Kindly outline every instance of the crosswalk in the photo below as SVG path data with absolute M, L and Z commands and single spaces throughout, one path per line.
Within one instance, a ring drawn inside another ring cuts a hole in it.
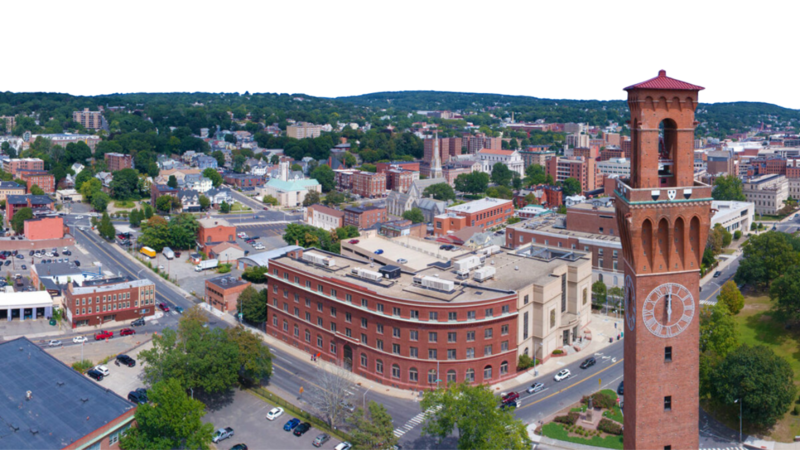
M 744 447 L 738 446 L 734 446 L 736 447 L 726 447 L 708 448 L 704 447 L 699 450 L 744 450 Z
M 408 420 L 404 426 L 400 428 L 396 428 L 393 432 L 398 438 L 402 437 L 403 435 L 411 430 L 418 425 L 425 421 L 429 415 L 441 408 L 441 406 L 437 406 L 439 407 L 429 409 L 425 411 L 420 413 Z

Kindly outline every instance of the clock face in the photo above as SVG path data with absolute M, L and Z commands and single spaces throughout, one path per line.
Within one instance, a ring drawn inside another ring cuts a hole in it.
M 626 279 L 624 295 L 625 303 L 624 307 L 625 309 L 626 322 L 630 330 L 634 330 L 636 319 L 636 305 L 635 290 L 632 278 L 629 274 Z
M 695 309 L 694 299 L 688 288 L 676 283 L 665 283 L 655 288 L 644 301 L 642 316 L 644 324 L 651 333 L 658 337 L 665 338 L 675 337 L 685 330 L 693 320 Z

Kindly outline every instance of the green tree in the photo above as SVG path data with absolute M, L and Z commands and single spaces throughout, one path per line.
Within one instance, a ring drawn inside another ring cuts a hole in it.
M 81 188 L 84 183 L 85 182 L 94 177 L 94 175 L 90 167 L 86 167 L 75 176 L 75 189 L 81 192 Z
M 19 234 L 23 233 L 24 229 L 24 222 L 33 218 L 34 217 L 33 212 L 31 208 L 26 207 L 15 211 L 13 216 L 11 220 L 11 226 L 15 233 Z
M 744 297 L 736 284 L 733 280 L 728 280 L 721 288 L 721 290 L 718 296 L 718 302 L 725 304 L 732 315 L 736 315 L 740 312 L 744 305 Z
M 139 183 L 139 176 L 137 171 L 130 168 L 126 168 L 113 173 L 113 178 L 109 186 L 115 199 L 127 200 L 128 199 L 139 198 L 139 191 L 138 187 Z
M 229 204 L 225 201 L 223 201 L 220 205 L 220 212 L 223 213 L 230 213 L 231 209 L 231 205 Z
M 527 186 L 543 184 L 546 182 L 547 178 L 544 167 L 537 164 L 533 164 L 525 168 L 525 175 L 524 184 Z
M 302 172 L 303 171 L 303 167 L 299 164 L 295 163 L 291 165 L 291 170 L 294 171 Z
M 745 344 L 730 352 L 722 361 L 717 368 L 712 387 L 712 398 L 718 404 L 731 410 L 732 416 L 741 406 L 734 402 L 741 401 L 742 415 L 743 422 L 756 429 L 765 429 L 773 426 L 789 409 L 797 397 L 797 390 L 793 383 L 794 375 L 791 367 L 786 360 L 776 355 L 771 348 L 764 346 L 751 347 Z
M 273 154 L 270 159 L 270 163 L 273 165 L 275 165 L 279 164 L 280 160 L 280 159 L 279 155 L 275 154 Z
M 168 224 L 170 247 L 174 249 L 190 249 L 195 247 L 197 233 L 199 229 L 199 223 L 195 217 L 188 213 L 182 213 L 170 219 Z
M 168 195 L 163 195 L 157 198 L 155 206 L 158 211 L 166 212 L 170 212 L 173 206 L 172 196 Z
M 445 183 L 438 183 L 426 187 L 423 193 L 423 196 L 429 198 L 433 195 L 433 199 L 445 201 L 450 200 L 455 200 L 456 198 L 455 192 L 449 184 Z
M 265 266 L 255 266 L 246 268 L 242 275 L 243 279 L 252 283 L 259 284 L 265 283 L 267 279 L 266 273 L 269 269 Z M 265 309 L 264 310 L 266 314 L 266 305 L 264 305 Z M 241 301 L 241 295 L 240 298 Z
M 31 185 L 30 194 L 35 195 L 45 195 L 45 193 L 42 188 L 35 184 Z
M 308 191 L 303 201 L 303 206 L 309 206 L 320 203 L 320 195 L 318 192 L 311 190 L 313 191 Z
M 272 356 L 268 346 L 263 343 L 258 335 L 250 332 L 240 325 L 236 327 L 227 328 L 228 338 L 238 346 L 238 355 L 239 379 L 242 384 L 247 385 L 258 384 L 262 379 L 269 378 L 272 374 Z M 266 298 L 264 302 L 266 305 Z
M 784 273 L 772 282 L 769 291 L 770 298 L 776 302 L 777 309 L 781 311 L 787 319 L 795 321 L 800 320 L 800 266 L 794 265 L 785 269 Z
M 474 172 L 467 174 L 461 174 L 457 176 L 454 182 L 457 191 L 473 194 L 479 194 L 485 192 L 488 187 L 489 179 L 489 175 L 482 172 Z
M 406 220 L 410 220 L 414 223 L 421 223 L 425 222 L 425 218 L 421 210 L 415 207 L 409 210 L 403 211 L 402 218 Z
M 225 164 L 226 160 L 225 159 L 224 153 L 218 150 L 211 153 L 212 158 L 213 156 L 217 161 L 218 165 L 221 169 Z
M 79 190 L 83 198 L 87 203 L 91 203 L 93 196 L 97 193 L 102 192 L 102 184 L 100 180 L 96 178 L 92 177 L 85 181 L 81 186 Z
M 345 166 L 349 168 L 354 166 L 357 162 L 356 158 L 349 152 L 345 152 L 343 159 L 343 164 L 344 162 Z
M 723 358 L 731 351 L 738 347 L 738 335 L 737 324 L 727 307 L 724 303 L 719 302 L 713 305 L 704 305 L 700 311 L 700 352 L 713 352 Z
M 607 292 L 607 288 L 603 281 L 599 280 L 592 283 L 592 290 L 593 296 L 595 300 L 595 304 L 605 304 L 606 300 Z
M 177 178 L 173 175 L 170 175 L 168 179 L 167 185 L 171 188 L 176 189 L 178 188 L 178 182 Z
M 486 191 L 486 195 L 491 198 L 506 199 L 513 199 L 513 191 L 509 188 L 505 186 L 500 186 L 495 186 L 489 187 Z
M 270 195 L 266 195 L 262 198 L 262 202 L 273 206 L 277 206 L 279 202 L 276 198 Z
M 138 209 L 134 209 L 130 212 L 129 217 L 129 222 L 132 227 L 139 227 L 143 218 L 142 212 Z
M 317 180 L 320 184 L 323 192 L 328 192 L 332 191 L 335 187 L 335 175 L 333 171 L 329 166 L 325 165 L 320 165 L 315 169 L 311 172 L 310 177 Z
M 746 198 L 743 192 L 743 184 L 740 178 L 735 175 L 727 175 L 716 178 L 712 194 L 713 199 L 719 201 L 727 200 L 728 201 L 746 201 Z
M 337 205 L 345 202 L 346 198 L 344 194 L 336 191 L 332 191 L 327 194 L 322 202 L 324 204 L 327 206 Z
M 206 413 L 204 404 L 190 397 L 177 379 L 168 379 L 154 384 L 148 392 L 149 403 L 138 405 L 135 414 L 136 426 L 130 428 L 120 440 L 120 447 L 125 450 L 156 450 L 174 448 L 209 449 L 211 442 L 214 426 L 201 420 Z
M 565 197 L 577 195 L 581 194 L 582 188 L 580 181 L 573 177 L 569 177 L 561 183 L 563 195 Z
M 499 186 L 503 186 L 510 187 L 513 177 L 513 173 L 507 166 L 507 165 L 501 162 L 499 162 L 494 164 L 492 168 L 491 177 L 491 181 Z
M 206 196 L 202 194 L 201 193 L 198 197 L 198 202 L 201 209 L 203 211 L 207 210 L 210 207 L 211 203 L 210 199 Z
M 223 182 L 223 178 L 215 169 L 211 168 L 206 168 L 202 173 L 203 176 L 211 180 L 212 184 L 214 188 L 218 188 Z
M 470 385 L 463 383 L 424 392 L 420 405 L 422 410 L 432 412 L 425 423 L 423 430 L 424 435 L 434 436 L 441 439 L 453 434 L 458 434 L 457 448 L 461 450 L 530 449 L 532 445 L 525 424 L 520 420 L 516 419 L 510 409 L 501 409 L 497 407 L 497 398 L 487 385 Z
M 383 405 L 370 400 L 368 407 L 369 412 L 367 415 L 362 408 L 358 408 L 347 420 L 352 426 L 350 433 L 350 439 L 355 449 L 374 449 L 378 448 L 389 449 L 398 444 L 398 438 L 394 433 L 394 428 L 391 416 Z
M 168 222 L 163 217 L 157 216 L 153 216 L 142 224 L 142 233 L 138 241 L 142 245 L 152 248 L 156 251 L 161 251 L 164 247 L 169 245 L 170 235 Z
M 115 228 L 107 212 L 104 212 L 99 225 L 98 230 L 99 234 L 107 240 L 113 240 L 116 234 Z
M 150 219 L 153 215 L 154 214 L 153 209 L 148 203 L 146 206 L 145 204 L 142 211 L 143 213 L 143 220 L 145 220 Z
M 263 294 L 266 292 L 259 292 L 252 286 L 248 286 L 240 295 L 237 301 L 237 310 L 241 312 L 245 321 L 252 324 L 263 324 L 267 319 L 267 311 L 266 307 L 267 299 Z M 263 275 L 267 271 L 258 271 Z M 267 269 L 260 266 L 257 268 Z
M 766 288 L 776 279 L 785 273 L 787 269 L 800 264 L 800 257 L 796 247 L 798 239 L 781 232 L 771 231 L 759 235 L 753 236 L 743 245 L 743 255 L 734 279 L 737 284 L 751 284 L 759 288 Z
M 105 212 L 107 207 L 110 202 L 110 198 L 107 193 L 100 191 L 102 192 L 97 192 L 93 195 L 92 199 L 91 204 L 94 210 L 100 212 Z

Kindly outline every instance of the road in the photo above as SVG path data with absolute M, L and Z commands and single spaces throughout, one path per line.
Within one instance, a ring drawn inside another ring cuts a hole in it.
M 701 305 L 706 304 L 716 304 L 719 292 L 721 288 L 727 281 L 732 280 L 740 264 L 742 252 L 738 251 L 729 257 L 734 258 L 734 260 L 724 268 L 718 271 L 721 273 L 719 277 L 712 278 L 709 282 L 702 286 L 702 292 L 700 292 L 700 301 Z

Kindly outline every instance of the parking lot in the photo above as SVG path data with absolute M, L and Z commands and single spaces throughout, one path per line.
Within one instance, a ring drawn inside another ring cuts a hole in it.
M 264 245 L 265 249 L 259 250 L 255 249 L 252 245 L 246 243 L 244 239 L 237 238 L 238 245 L 243 249 L 252 253 L 264 251 L 282 247 L 287 245 L 282 238 L 285 232 L 286 224 L 236 224 L 237 234 L 244 231 L 249 236 L 257 236 L 260 238 L 255 241 Z
M 283 430 L 283 426 L 294 417 L 286 412 L 276 420 L 270 421 L 266 419 L 266 414 L 273 406 L 244 391 L 235 390 L 229 400 L 215 408 L 210 408 L 203 420 L 210 423 L 214 424 L 215 428 L 230 427 L 234 428 L 234 437 L 225 440 L 217 444 L 218 449 L 228 449 L 239 443 L 243 443 L 252 449 L 277 450 L 293 448 L 301 449 L 312 449 L 314 438 L 323 432 L 314 427 L 298 438 L 291 432 Z M 323 445 L 321 449 L 332 449 L 342 441 L 333 438 Z

